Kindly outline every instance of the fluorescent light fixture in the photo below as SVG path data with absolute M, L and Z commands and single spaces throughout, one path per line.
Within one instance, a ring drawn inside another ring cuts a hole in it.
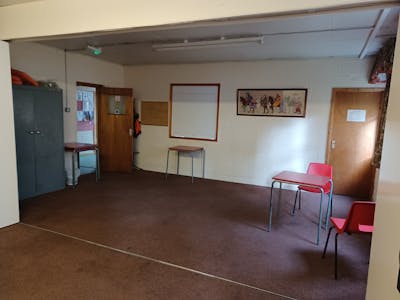
M 230 46 L 236 45 L 256 43 L 259 44 L 263 44 L 263 36 L 257 36 L 255 37 L 231 38 L 229 39 L 222 37 L 219 39 L 212 40 L 190 41 L 186 40 L 183 42 L 175 43 L 159 44 L 155 44 L 151 47 L 156 51 L 165 51 L 186 50 L 190 50 L 210 48 L 214 48 Z
M 94 55 L 100 55 L 102 53 L 102 49 L 101 47 L 97 47 L 89 45 L 88 44 L 87 48 L 92 51 L 90 52 Z

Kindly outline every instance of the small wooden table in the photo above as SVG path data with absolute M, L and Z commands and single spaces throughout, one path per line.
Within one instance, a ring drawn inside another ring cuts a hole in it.
M 95 171 L 96 175 L 96 183 L 100 178 L 100 171 L 99 154 L 99 150 L 97 145 L 95 144 L 79 143 L 65 143 L 64 146 L 64 150 L 67 152 L 72 152 L 72 185 L 76 187 L 75 180 L 75 155 L 77 155 L 78 167 L 79 165 L 79 156 L 80 152 L 87 151 L 95 151 L 96 155 L 96 167 Z
M 177 162 L 177 173 L 179 176 L 179 165 L 180 153 L 189 153 L 191 154 L 192 162 L 192 184 L 193 182 L 193 154 L 196 152 L 202 152 L 202 176 L 204 179 L 205 167 L 205 151 L 203 147 L 185 146 L 176 146 L 172 147 L 169 147 L 168 150 L 167 157 L 166 170 L 165 177 L 167 180 L 168 173 L 168 169 L 169 157 L 170 151 L 176 151 L 178 155 Z
M 329 216 L 331 211 L 332 201 L 333 185 L 333 181 L 329 177 L 288 171 L 283 171 L 272 177 L 272 182 L 270 196 L 270 200 L 269 221 L 267 229 L 270 231 L 272 226 L 272 207 L 273 189 L 276 182 L 280 182 L 279 193 L 279 205 L 281 198 L 281 191 L 282 183 L 300 185 L 319 189 L 321 193 L 320 207 L 319 212 L 319 219 L 316 244 L 319 245 L 320 235 L 320 231 L 322 224 L 322 205 L 324 194 L 324 188 L 329 182 L 331 183 L 326 216 L 326 221 L 325 228 L 328 228 Z

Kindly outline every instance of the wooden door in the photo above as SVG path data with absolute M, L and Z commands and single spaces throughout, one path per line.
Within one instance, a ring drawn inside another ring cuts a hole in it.
M 100 162 L 101 170 L 107 172 L 131 172 L 133 164 L 133 123 L 134 107 L 132 89 L 126 88 L 111 88 L 101 87 L 99 92 L 98 115 L 98 141 L 100 152 Z
M 336 194 L 353 196 L 362 199 L 370 199 L 374 188 L 375 167 L 372 166 L 372 162 L 380 114 L 383 93 L 383 89 L 334 89 L 333 92 L 330 121 L 327 150 L 327 162 L 333 165 L 334 193 Z

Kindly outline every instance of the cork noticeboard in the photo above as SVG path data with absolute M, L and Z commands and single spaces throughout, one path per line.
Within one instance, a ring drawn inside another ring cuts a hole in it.
M 145 125 L 168 126 L 168 102 L 154 101 L 142 101 L 141 104 L 141 123 Z

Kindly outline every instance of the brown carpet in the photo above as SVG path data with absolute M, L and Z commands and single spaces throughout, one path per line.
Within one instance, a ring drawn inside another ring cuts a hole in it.
M 270 294 L 214 279 L 142 259 L 122 254 L 106 249 L 34 229 L 19 224 L 0 230 L 0 241 L 1 264 L 0 281 L 0 299 L 147 299 L 281 299 Z
M 22 208 L 22 221 L 37 226 L 196 270 L 298 299 L 364 299 L 369 257 L 369 236 L 339 236 L 339 280 L 335 281 L 333 277 L 333 238 L 329 246 L 326 259 L 320 259 L 327 232 L 323 231 L 320 247 L 315 245 L 317 213 L 319 201 L 317 195 L 303 195 L 302 210 L 293 217 L 288 214 L 295 194 L 291 191 L 283 191 L 281 214 L 274 217 L 272 232 L 265 232 L 268 188 L 208 180 L 196 179 L 193 185 L 188 177 L 170 176 L 167 183 L 161 173 L 138 171 L 131 175 L 117 174 L 105 174 L 101 182 L 96 184 L 92 175 L 81 177 L 79 187 L 34 198 L 24 202 Z M 14 273 L 5 279 L 6 285 L 0 285 L 0 293 L 13 298 L 15 291 L 12 284 L 8 284 L 9 277 L 17 279 L 23 274 L 21 282 L 27 282 L 30 277 L 35 278 L 26 265 L 18 265 L 18 258 L 14 258 L 14 267 L 10 267 L 7 253 L 16 247 L 15 255 L 36 264 L 35 270 L 47 275 L 38 276 L 36 284 L 42 287 L 34 297 L 45 299 L 50 296 L 48 289 L 64 298 L 196 299 L 274 299 L 272 295 L 201 275 L 153 263 L 72 240 L 18 225 L 18 232 L 24 231 L 27 236 L 24 241 L 4 238 L 8 230 L 13 231 L 15 226 L 0 231 L 0 262 Z M 351 198 L 334 196 L 334 216 L 345 216 L 351 203 Z M 68 294 L 68 284 L 81 287 L 82 296 Z M 60 275 L 53 277 L 51 272 L 46 272 L 54 263 L 58 264 Z M 49 242 L 36 243 L 32 235 L 38 235 Z M 18 288 L 21 298 L 33 296 Z M 54 261 L 46 259 L 54 252 Z M 85 267 L 84 275 L 77 271 Z M 68 267 L 62 275 L 64 263 Z

